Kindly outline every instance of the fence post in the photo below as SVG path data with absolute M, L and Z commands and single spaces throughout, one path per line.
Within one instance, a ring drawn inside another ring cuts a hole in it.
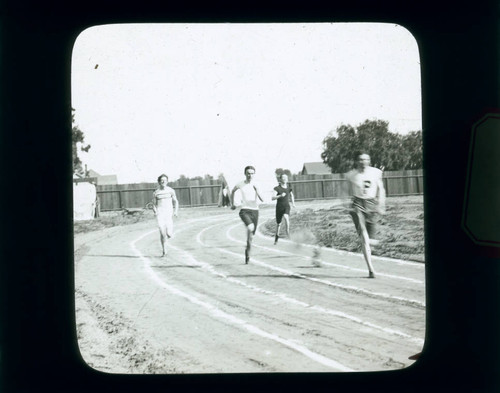
M 119 192 L 119 205 L 120 209 L 123 209 L 123 203 L 122 192 L 121 190 L 117 191 Z
M 322 180 L 321 183 L 322 194 L 322 198 L 325 198 L 324 185 L 324 180 Z
M 189 206 L 192 207 L 192 187 L 190 186 L 188 186 L 188 188 L 189 194 L 188 192 L 189 198 Z

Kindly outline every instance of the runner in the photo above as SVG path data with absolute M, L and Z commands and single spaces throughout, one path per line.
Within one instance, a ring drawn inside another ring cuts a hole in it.
M 263 199 L 260 194 L 257 187 L 253 182 L 253 178 L 255 173 L 255 168 L 252 166 L 246 166 L 244 172 L 246 179 L 235 186 L 231 193 L 231 210 L 237 209 L 234 203 L 234 196 L 236 191 L 240 190 L 242 198 L 242 204 L 239 215 L 247 229 L 247 245 L 245 251 L 245 264 L 249 263 L 250 253 L 253 237 L 257 228 L 259 212 L 258 202 L 257 198 L 263 203 Z
M 359 154 L 356 156 L 357 162 L 356 168 L 345 175 L 349 185 L 349 193 L 352 198 L 352 204 L 349 213 L 353 220 L 361 242 L 363 254 L 368 267 L 370 278 L 375 278 L 375 273 L 371 261 L 371 250 L 370 245 L 375 245 L 379 242 L 375 238 L 376 230 L 376 226 L 379 214 L 385 214 L 385 191 L 382 179 L 382 171 L 376 168 L 370 166 L 370 156 L 366 154 Z
M 276 207 L 276 222 L 277 224 L 274 244 L 277 244 L 282 221 L 283 217 L 285 221 L 286 233 L 288 237 L 290 234 L 290 222 L 289 218 L 290 210 L 290 200 L 295 209 L 295 203 L 291 185 L 288 184 L 288 176 L 283 173 L 280 177 L 280 184 L 273 189 L 278 193 L 274 196 L 272 196 L 272 200 L 277 200 Z
M 158 177 L 159 188 L 154 191 L 152 204 L 154 213 L 155 213 L 160 234 L 162 249 L 162 257 L 166 256 L 166 242 L 167 238 L 171 238 L 173 235 L 173 221 L 172 214 L 177 218 L 178 210 L 178 201 L 175 192 L 172 188 L 167 186 L 168 180 L 168 175 L 163 174 Z

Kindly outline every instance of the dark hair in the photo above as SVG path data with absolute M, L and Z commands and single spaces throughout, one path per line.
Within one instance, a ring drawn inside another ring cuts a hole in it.
M 159 184 L 162 177 L 166 177 L 166 178 L 168 182 L 168 176 L 166 174 L 162 174 L 158 177 L 157 181 Z
M 244 170 L 244 172 L 245 176 L 248 169 L 254 169 L 252 170 L 256 171 L 254 167 L 252 166 L 246 166 Z

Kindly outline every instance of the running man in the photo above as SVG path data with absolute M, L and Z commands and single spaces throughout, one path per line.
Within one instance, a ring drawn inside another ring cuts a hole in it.
M 274 188 L 274 192 L 275 190 L 277 194 L 272 196 L 272 200 L 277 200 L 276 207 L 276 222 L 277 224 L 274 244 L 277 244 L 279 236 L 281 225 L 283 218 L 285 221 L 286 233 L 288 237 L 290 234 L 290 222 L 289 218 L 290 210 L 290 200 L 295 209 L 295 204 L 294 197 L 291 186 L 288 182 L 288 176 L 283 173 L 280 177 L 279 185 Z
M 352 204 L 349 213 L 351 215 L 361 242 L 363 254 L 369 270 L 369 278 L 375 278 L 375 273 L 371 261 L 371 250 L 370 245 L 375 245 L 379 242 L 375 238 L 378 215 L 385 215 L 385 198 L 386 196 L 382 178 L 382 171 L 376 168 L 370 166 L 370 156 L 367 154 L 358 154 L 356 157 L 357 163 L 356 168 L 346 174 L 349 186 L 349 194 L 352 198 Z
M 162 248 L 162 257 L 166 256 L 166 242 L 167 238 L 171 238 L 173 235 L 173 216 L 177 217 L 178 213 L 178 206 L 179 204 L 175 192 L 172 188 L 167 186 L 168 180 L 168 175 L 163 174 L 158 177 L 159 188 L 154 191 L 152 203 L 154 213 L 156 217 L 159 230 Z
M 239 215 L 246 227 L 247 231 L 247 245 L 245 251 L 245 265 L 249 262 L 253 236 L 256 232 L 258 222 L 259 210 L 257 197 L 263 203 L 263 199 L 260 194 L 257 187 L 253 182 L 253 178 L 255 174 L 255 168 L 252 166 L 246 166 L 244 172 L 246 179 L 235 185 L 231 193 L 231 210 L 237 209 L 234 203 L 234 195 L 237 190 L 240 190 L 242 198 L 242 203 Z

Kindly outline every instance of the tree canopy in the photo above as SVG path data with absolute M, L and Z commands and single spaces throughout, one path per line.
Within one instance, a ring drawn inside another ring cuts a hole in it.
M 278 179 L 282 174 L 286 174 L 289 178 L 291 178 L 292 174 L 290 170 L 289 169 L 277 168 L 275 170 L 275 174 Z
M 75 118 L 74 111 L 75 111 L 72 107 L 72 151 L 73 171 L 77 173 L 83 173 L 82 162 L 78 155 L 78 149 L 77 144 L 80 143 L 80 151 L 88 152 L 91 146 L 92 145 L 84 145 L 84 134 L 75 123 Z
M 358 153 L 370 154 L 372 166 L 385 170 L 394 170 L 417 169 L 422 168 L 422 131 L 413 131 L 405 135 L 390 132 L 388 128 L 389 122 L 382 120 L 366 120 L 355 128 L 350 125 L 341 125 L 327 135 L 323 141 L 323 151 L 321 155 L 322 161 L 331 168 L 333 173 L 340 173 L 345 172 L 353 168 Z

